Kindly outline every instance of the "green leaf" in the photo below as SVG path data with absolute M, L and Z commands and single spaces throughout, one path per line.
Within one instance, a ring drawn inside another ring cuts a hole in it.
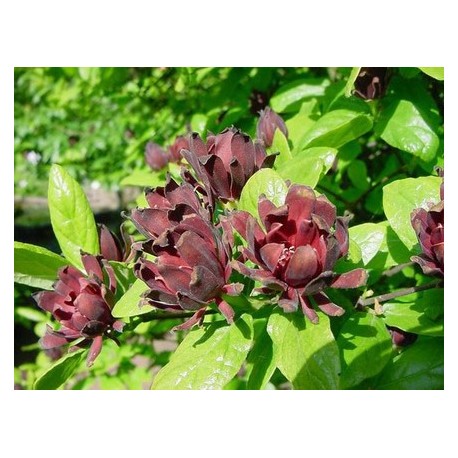
M 254 322 L 255 330 L 255 342 L 253 347 L 248 355 L 247 362 L 247 373 L 248 377 L 247 384 L 247 389 L 254 390 L 264 389 L 269 381 L 276 368 L 275 361 L 273 357 L 273 351 L 272 342 L 266 329 L 267 319 L 263 320 L 258 320 Z M 257 326 L 261 328 L 261 330 L 257 332 L 256 331 Z
M 278 165 L 287 163 L 291 160 L 292 156 L 287 139 L 283 133 L 280 129 L 276 129 L 274 135 L 273 141 L 270 150 L 274 153 L 280 153 L 276 158 L 275 165 Z
M 116 282 L 117 282 L 116 289 L 116 294 L 115 299 L 118 300 L 128 291 L 136 280 L 137 280 L 133 272 L 132 268 L 128 267 L 128 265 L 122 262 L 113 261 L 109 261 L 109 263 L 112 267 L 115 274 Z
M 58 269 L 69 263 L 62 257 L 42 247 L 20 242 L 14 242 L 14 280 L 15 282 L 43 289 L 52 289 L 52 284 L 56 281 Z
M 148 290 L 148 286 L 141 279 L 137 279 L 120 299 L 116 303 L 112 311 L 112 315 L 116 318 L 137 316 L 149 312 L 154 308 L 146 304 L 140 306 L 141 300 L 141 295 Z
M 376 256 L 386 236 L 386 228 L 380 225 L 373 223 L 366 223 L 349 228 L 349 233 L 350 239 L 354 241 L 358 245 L 361 250 L 363 264 L 366 265 Z
M 308 148 L 316 146 L 324 146 L 338 148 L 368 132 L 372 127 L 372 121 L 370 116 L 364 113 L 345 109 L 338 109 L 325 114 L 307 131 L 298 147 L 299 149 L 307 147 Z
M 320 179 L 331 167 L 338 151 L 334 148 L 320 147 L 305 149 L 295 156 L 294 159 L 281 165 L 277 170 L 281 177 L 285 179 L 289 179 L 292 183 L 304 184 L 314 188 Z
M 52 227 L 61 249 L 68 261 L 79 268 L 83 267 L 80 254 L 80 249 L 92 255 L 99 254 L 99 245 L 98 234 L 93 214 L 90 207 L 87 199 L 81 187 L 61 166 L 55 164 L 51 167 L 50 174 L 48 192 L 48 202 Z
M 390 335 L 382 319 L 371 313 L 357 312 L 350 316 L 343 326 L 337 339 L 337 343 L 341 353 L 342 369 L 340 384 L 343 389 L 354 387 L 363 381 L 379 374 L 383 369 L 390 359 L 392 351 L 392 344 Z
M 390 224 L 393 229 L 405 245 L 410 250 L 418 243 L 417 238 L 411 223 L 411 214 L 414 209 L 419 208 L 423 208 L 428 209 L 429 205 L 435 204 L 440 201 L 440 186 L 443 178 L 430 176 L 429 177 L 409 178 L 395 181 L 383 187 L 383 205 L 385 213 Z
M 252 175 L 243 188 L 239 202 L 238 209 L 246 211 L 250 213 L 254 216 L 259 219 L 258 210 L 258 203 L 259 197 L 262 193 L 277 206 L 283 205 L 288 190 L 284 181 L 278 173 L 271 169 L 262 169 Z
M 58 388 L 68 380 L 76 371 L 84 359 L 86 354 L 86 350 L 82 349 L 68 354 L 59 360 L 37 379 L 34 384 L 34 390 L 54 390 Z
M 347 173 L 350 180 L 354 187 L 359 190 L 364 191 L 368 190 L 370 185 L 367 173 L 367 168 L 366 163 L 360 160 L 353 160 L 349 165 L 347 169 Z
M 444 81 L 444 67 L 418 67 L 420 70 L 429 76 L 437 80 Z
M 270 100 L 270 105 L 273 110 L 279 113 L 296 111 L 304 100 L 310 99 L 314 97 L 319 97 L 324 95 L 325 89 L 329 84 L 328 79 L 300 79 L 287 84 L 283 86 L 274 94 Z
M 401 301 L 393 301 L 383 304 L 383 308 L 384 320 L 387 325 L 396 327 L 402 330 L 422 335 L 437 336 L 444 336 L 444 320 L 443 316 L 444 304 L 444 289 L 433 289 L 424 291 L 403 297 Z
M 123 178 L 120 183 L 121 186 L 130 186 L 149 187 L 153 187 L 160 186 L 165 184 L 165 173 L 163 170 L 157 171 L 150 171 L 138 170 L 133 172 L 129 175 Z
M 443 339 L 437 338 L 427 338 L 422 340 L 419 340 L 407 348 L 400 354 L 394 358 L 392 363 L 387 366 L 377 382 L 376 389 L 407 390 L 444 389 L 444 343 Z
M 346 84 L 345 87 L 345 96 L 349 98 L 352 94 L 354 83 L 359 74 L 361 67 L 353 67 L 350 74 Z
M 391 92 L 386 101 L 376 126 L 376 133 L 391 146 L 414 155 L 427 162 L 435 159 L 440 143 L 437 132 L 441 121 L 436 103 L 422 81 L 418 79 L 410 80 L 405 80 L 401 78 L 393 78 L 390 88 Z
M 267 330 L 273 342 L 274 357 L 276 365 L 283 374 L 293 385 L 295 389 L 337 389 L 340 369 L 339 352 L 330 328 L 329 317 L 319 312 L 319 323 L 315 325 L 308 321 L 302 313 L 287 314 L 276 312 L 269 317 Z
M 170 362 L 159 371 L 154 380 L 152 388 L 156 390 L 174 389 L 178 390 L 189 389 L 221 389 L 236 375 L 245 359 L 252 345 L 253 335 L 253 321 L 250 315 L 244 314 L 231 325 L 221 321 L 205 325 L 201 328 L 192 330 L 184 339 L 171 357 Z
M 299 144 L 306 131 L 310 129 L 312 125 L 316 122 L 315 120 L 317 108 L 317 99 L 312 99 L 302 103 L 301 107 L 298 113 L 289 119 L 285 121 L 288 131 L 288 139 L 293 146 L 292 151 L 293 156 L 297 151 L 296 146 Z
M 191 128 L 193 132 L 196 132 L 200 134 L 198 135 L 203 135 L 205 132 L 207 128 L 208 118 L 205 114 L 199 113 L 195 113 L 191 118 Z

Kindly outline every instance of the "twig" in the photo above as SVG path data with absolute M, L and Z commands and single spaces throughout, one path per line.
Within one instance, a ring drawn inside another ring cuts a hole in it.
M 389 277 L 393 276 L 404 269 L 404 268 L 414 264 L 413 262 L 407 262 L 395 266 L 383 271 L 382 275 Z
M 380 295 L 370 298 L 366 299 L 360 298 L 357 303 L 358 306 L 366 306 L 374 304 L 376 302 L 383 302 L 399 297 L 411 294 L 417 292 L 435 288 L 441 285 L 444 282 L 441 280 L 422 285 L 406 288 L 389 293 Z

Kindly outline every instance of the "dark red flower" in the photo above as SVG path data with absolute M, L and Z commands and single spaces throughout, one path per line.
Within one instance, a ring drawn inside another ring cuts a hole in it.
M 177 328 L 186 329 L 201 321 L 208 305 L 214 301 L 229 322 L 232 322 L 234 313 L 231 307 L 223 298 L 222 294 L 235 295 L 240 293 L 244 285 L 238 284 L 228 284 L 231 271 L 229 261 L 228 248 L 223 242 L 220 232 L 196 213 L 185 215 L 180 222 L 166 230 L 153 244 L 153 250 L 157 257 L 154 263 L 146 259 L 141 259 L 135 264 L 134 271 L 136 276 L 144 281 L 150 289 L 144 296 L 147 303 L 157 308 L 170 311 L 196 311 L 192 318 Z
M 389 68 L 383 67 L 362 67 L 354 83 L 354 94 L 363 99 L 370 100 L 380 98 L 385 94 L 390 77 L 390 73 Z
M 58 273 L 58 280 L 53 287 L 54 291 L 42 291 L 34 294 L 34 298 L 39 306 L 44 310 L 50 312 L 60 324 L 60 329 L 54 330 L 48 326 L 45 336 L 40 341 L 42 347 L 46 350 L 59 347 L 74 342 L 79 346 L 84 346 L 90 343 L 90 348 L 87 360 L 88 366 L 92 365 L 95 359 L 101 351 L 103 336 L 112 337 L 113 330 L 122 331 L 123 323 L 112 316 L 111 311 L 114 304 L 114 293 L 116 289 L 116 279 L 112 268 L 102 257 L 82 254 L 82 260 L 87 276 L 72 266 L 63 267 Z M 104 283 L 104 276 L 108 279 L 108 288 Z
M 257 128 L 257 137 L 265 147 L 269 147 L 272 145 L 276 129 L 279 129 L 287 138 L 288 134 L 288 131 L 285 123 L 283 119 L 269 107 L 266 107 L 265 110 L 260 110 L 260 117 L 258 121 Z
M 227 201 L 239 198 L 243 187 L 247 181 L 255 172 L 264 167 L 272 167 L 275 158 L 274 154 L 268 157 L 263 147 L 258 143 L 253 143 L 249 136 L 234 128 L 228 128 L 216 135 L 209 135 L 205 144 L 198 134 L 192 134 L 189 143 L 189 150 L 182 150 L 182 154 L 194 170 L 197 177 L 202 183 L 206 192 L 210 199 L 211 207 L 214 199 L 220 199 Z
M 265 197 L 259 198 L 258 210 L 265 232 L 252 215 L 246 212 L 236 212 L 230 219 L 232 226 L 247 241 L 248 247 L 242 250 L 244 257 L 257 265 L 259 269 L 253 269 L 238 261 L 234 261 L 234 267 L 243 274 L 263 283 L 267 289 L 281 291 L 279 305 L 286 311 L 294 311 L 300 305 L 305 315 L 315 324 L 319 319 L 314 309 L 314 304 L 325 313 L 332 316 L 343 315 L 344 310 L 332 302 L 324 292 L 325 288 L 354 288 L 364 285 L 368 276 L 364 269 L 358 269 L 342 274 L 332 272 L 336 261 L 347 254 L 349 245 L 348 227 L 348 218 L 336 217 L 336 209 L 325 196 L 316 197 L 314 191 L 310 187 L 299 185 L 292 185 L 288 191 L 284 205 L 277 207 Z
M 160 170 L 164 168 L 168 164 L 169 160 L 169 156 L 166 151 L 165 151 L 158 145 L 152 142 L 148 142 L 145 149 L 145 160 L 152 170 Z
M 126 233 L 124 223 L 121 227 L 121 232 L 123 243 L 121 243 L 119 239 L 109 228 L 102 224 L 97 225 L 98 230 L 100 249 L 101 254 L 103 258 L 109 261 L 126 262 L 132 261 L 136 254 L 132 249 L 133 241 L 133 237 Z
M 397 347 L 404 347 L 409 345 L 413 343 L 417 340 L 417 334 L 411 333 L 392 326 L 387 326 L 391 336 L 393 344 Z
M 203 202 L 199 199 L 191 185 L 186 183 L 179 185 L 168 175 L 165 187 L 148 188 L 145 192 L 145 196 L 149 206 L 145 208 L 136 208 L 128 215 L 138 229 L 147 239 L 147 245 L 152 245 L 164 232 L 173 228 L 183 221 L 185 216 L 196 215 L 200 218 L 206 221 L 210 221 L 210 216 L 207 210 L 203 209 Z M 158 245 L 162 242 L 159 240 Z
M 445 276 L 444 275 L 444 200 L 433 206 L 428 210 L 421 208 L 413 211 L 411 217 L 412 225 L 419 241 L 422 252 L 419 256 L 411 256 L 411 260 L 419 264 L 425 274 L 441 277 Z

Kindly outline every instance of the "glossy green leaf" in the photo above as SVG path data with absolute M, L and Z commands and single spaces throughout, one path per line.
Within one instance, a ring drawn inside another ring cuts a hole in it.
M 296 147 L 304 135 L 304 133 L 308 131 L 316 121 L 315 121 L 317 109 L 317 99 L 312 99 L 302 103 L 299 112 L 285 122 L 288 130 L 288 139 L 292 145 L 292 154 L 294 155 L 297 151 Z
M 372 223 L 366 223 L 351 227 L 350 226 L 349 231 L 350 239 L 354 241 L 358 245 L 361 250 L 362 258 L 364 265 L 367 265 L 377 254 L 382 244 L 386 234 L 386 229 L 378 224 Z
M 66 259 L 50 251 L 45 248 L 25 243 L 18 242 L 14 242 L 14 280 L 15 282 L 43 289 L 52 289 L 52 284 L 56 281 L 58 269 L 69 264 Z
M 305 149 L 295 156 L 294 159 L 281 165 L 277 170 L 281 177 L 289 180 L 293 183 L 303 184 L 314 188 L 322 176 L 328 172 L 332 165 L 336 156 L 337 150 L 333 148 L 319 147 Z
M 301 104 L 305 100 L 324 95 L 326 87 L 329 85 L 329 81 L 325 79 L 303 79 L 294 81 L 283 86 L 274 94 L 270 100 L 270 105 L 273 110 L 279 113 L 288 112 L 294 112 Z
M 54 164 L 51 168 L 50 172 L 48 192 L 48 202 L 52 227 L 61 249 L 68 261 L 79 268 L 83 267 L 80 254 L 80 250 L 92 254 L 99 254 L 99 245 L 98 234 L 93 214 L 83 190 L 80 186 L 61 166 Z
M 343 326 L 337 339 L 337 343 L 341 353 L 342 369 L 340 384 L 341 388 L 345 389 L 355 387 L 363 381 L 379 374 L 383 369 L 390 359 L 392 351 L 392 344 L 390 335 L 382 319 L 371 313 L 357 312 L 350 316 Z
M 189 332 L 171 357 L 170 362 L 159 371 L 153 382 L 152 389 L 158 390 L 211 389 L 221 389 L 236 375 L 245 359 L 252 345 L 253 337 L 253 321 L 250 315 L 244 314 L 230 326 L 225 321 L 215 322 Z
M 386 367 L 377 382 L 376 389 L 409 390 L 444 389 L 444 343 L 443 339 L 437 338 L 425 338 L 414 343 L 393 359 L 393 362 Z
M 346 97 L 350 97 L 352 93 L 355 81 L 358 76 L 361 69 L 361 67 L 353 67 L 350 74 L 346 84 L 345 86 L 345 90 L 344 92 Z
M 419 109 L 411 102 L 407 100 L 399 100 L 397 104 L 389 114 L 383 129 L 380 133 L 381 138 L 386 141 L 389 145 L 420 157 L 425 161 L 429 161 L 434 158 L 439 146 L 439 140 L 438 136 L 423 117 Z
M 267 330 L 273 342 L 274 357 L 276 365 L 283 374 L 293 385 L 297 389 L 337 389 L 340 369 L 339 354 L 336 342 L 330 328 L 329 317 L 319 312 L 319 323 L 315 325 L 308 321 L 302 313 L 285 314 L 281 312 L 276 312 L 271 315 L 268 322 Z
M 437 203 L 440 199 L 440 186 L 442 178 L 430 176 L 429 177 L 409 178 L 395 181 L 383 187 L 383 205 L 386 216 L 391 226 L 396 233 L 409 250 L 411 249 L 418 243 L 417 238 L 411 223 L 411 214 L 414 209 L 422 207 L 428 210 L 428 206 Z
M 82 349 L 68 354 L 55 363 L 34 382 L 34 390 L 54 390 L 58 388 L 68 380 L 76 371 L 85 358 L 87 351 Z
M 277 206 L 283 205 L 287 192 L 287 187 L 284 180 L 278 173 L 271 169 L 262 169 L 252 175 L 243 188 L 239 202 L 238 209 L 246 211 L 258 218 L 258 203 L 259 197 L 262 193 Z
M 130 186 L 149 187 L 153 187 L 160 186 L 165 184 L 165 172 L 161 170 L 159 171 L 148 171 L 138 170 L 133 172 L 129 175 L 123 178 L 120 183 L 121 186 Z
M 372 120 L 370 116 L 364 113 L 345 109 L 339 109 L 327 113 L 320 118 L 304 135 L 298 148 L 308 148 L 320 146 L 324 146 L 338 148 L 368 132 L 372 127 Z
M 418 67 L 421 71 L 428 75 L 437 80 L 444 81 L 444 67 Z
M 273 141 L 270 150 L 273 153 L 280 153 L 275 160 L 275 165 L 278 166 L 282 164 L 288 163 L 292 159 L 292 155 L 290 149 L 287 139 L 283 133 L 280 129 L 276 129 L 274 135 Z
M 275 361 L 273 355 L 273 343 L 266 330 L 267 319 L 255 321 L 255 338 L 253 347 L 248 355 L 246 368 L 248 377 L 247 384 L 247 389 L 254 390 L 264 389 L 269 381 L 276 368 Z M 258 332 L 256 328 L 261 328 Z
M 433 289 L 424 291 L 403 297 L 402 300 L 394 300 L 383 304 L 383 310 L 384 320 L 387 325 L 396 327 L 402 330 L 422 335 L 437 336 L 444 336 L 444 320 L 443 316 L 444 304 L 444 289 Z
M 208 117 L 204 114 L 200 113 L 195 113 L 191 118 L 191 128 L 193 132 L 196 132 L 200 134 L 198 135 L 203 135 L 206 131 L 208 121 Z
M 149 312 L 154 308 L 147 304 L 139 306 L 142 300 L 141 295 L 148 290 L 148 286 L 141 280 L 137 279 L 120 299 L 116 303 L 112 311 L 112 315 L 117 318 L 126 317 L 130 317 L 140 315 Z

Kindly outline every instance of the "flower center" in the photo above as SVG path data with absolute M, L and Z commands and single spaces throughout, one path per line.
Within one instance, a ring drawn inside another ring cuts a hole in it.
M 277 264 L 277 268 L 279 268 L 283 269 L 288 263 L 295 251 L 295 247 L 291 245 L 291 247 L 283 249 L 282 253 L 279 258 Z

